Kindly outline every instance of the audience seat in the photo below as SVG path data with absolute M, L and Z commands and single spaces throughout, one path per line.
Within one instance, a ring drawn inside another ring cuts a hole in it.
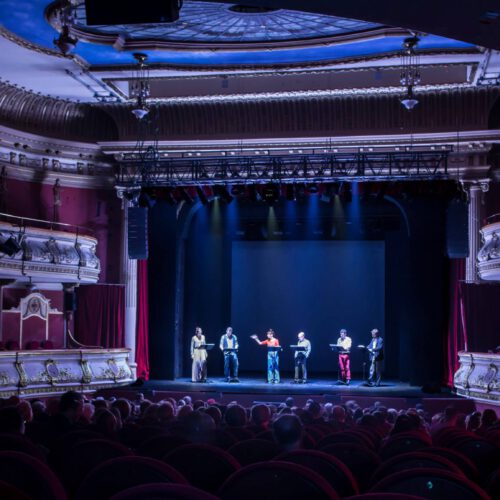
M 227 433 L 234 437 L 237 441 L 241 441 L 254 438 L 255 437 L 253 432 L 245 428 L 239 427 L 228 427 L 224 429 Z
M 161 435 L 156 437 L 152 437 L 140 444 L 136 451 L 138 455 L 157 459 L 161 460 L 168 453 L 184 445 L 190 444 L 190 441 L 180 436 L 172 435 Z
M 481 478 L 483 479 L 487 476 L 500 465 L 500 449 L 493 444 L 481 438 L 475 437 L 464 437 L 461 439 L 456 439 L 448 446 L 453 450 L 457 451 L 461 453 L 472 460 L 477 467 Z
M 54 349 L 54 345 L 53 341 L 49 340 L 45 340 L 41 342 L 41 345 L 42 349 L 50 350 Z
M 387 441 L 383 443 L 379 451 L 379 455 L 383 461 L 398 455 L 411 452 L 415 452 L 431 446 L 432 442 L 429 437 L 419 432 L 405 432 L 389 437 Z
M 270 460 L 276 456 L 279 452 L 279 448 L 277 444 L 268 440 L 258 439 L 248 439 L 237 443 L 230 447 L 227 451 L 243 466 L 258 462 Z
M 43 462 L 47 462 L 45 452 L 41 448 L 37 446 L 29 439 L 24 436 L 20 435 L 12 434 L 0 434 L 0 451 L 16 451 L 24 453 L 37 459 Z
M 0 454 L 0 481 L 5 481 L 21 491 L 33 500 L 62 500 L 66 499 L 66 494 L 62 485 L 52 471 L 41 461 L 24 453 L 13 451 L 2 451 Z
M 247 466 L 232 474 L 221 487 L 217 495 L 223 500 L 269 500 L 307 499 L 322 500 L 337 500 L 339 496 L 329 483 L 317 473 L 306 467 L 293 463 L 278 461 L 271 461 Z
M 458 475 L 444 470 L 423 468 L 399 472 L 384 478 L 373 487 L 369 492 L 398 493 L 403 493 L 414 494 L 430 500 L 441 500 L 444 498 L 450 498 L 464 500 L 490 500 L 486 492 L 462 475 Z
M 133 487 L 153 483 L 169 483 L 188 484 L 185 478 L 177 470 L 162 462 L 151 458 L 132 456 L 112 459 L 99 465 L 90 472 L 83 481 L 79 488 L 75 497 L 76 500 L 107 500 L 114 495 Z
M 326 479 L 341 497 L 358 494 L 359 490 L 355 479 L 348 467 L 335 457 L 321 451 L 315 450 L 294 450 L 296 451 L 286 452 L 276 457 L 276 460 L 294 463 L 308 468 L 316 472 Z
M 40 344 L 40 342 L 36 341 L 31 341 L 26 344 L 26 349 L 29 350 L 37 350 L 41 349 Z
M 214 433 L 214 444 L 220 448 L 226 450 L 239 441 L 231 434 L 224 429 L 216 429 Z
M 18 351 L 20 350 L 20 346 L 18 341 L 14 340 L 9 340 L 8 342 L 7 340 L 6 346 L 7 350 L 12 351 Z
M 116 494 L 109 500 L 162 500 L 166 499 L 171 500 L 218 500 L 218 497 L 192 486 L 178 484 L 158 483 L 153 483 L 133 487 Z
M 411 452 L 395 456 L 383 462 L 374 472 L 370 482 L 373 486 L 385 477 L 401 471 L 422 468 L 435 468 L 443 470 L 448 470 L 458 475 L 464 475 L 460 468 L 448 459 L 435 455 L 424 452 Z
M 222 484 L 229 476 L 240 468 L 240 465 L 236 459 L 226 451 L 211 445 L 203 444 L 190 444 L 177 448 L 163 457 L 163 461 L 176 469 L 194 486 L 212 493 L 216 492 Z
M 332 433 L 322 438 L 317 444 L 317 448 L 320 449 L 333 444 L 342 443 L 349 443 L 358 444 L 366 447 L 374 451 L 375 451 L 373 443 L 363 435 L 346 431 L 344 432 L 338 432 Z
M 0 498 L 3 500 L 30 500 L 30 496 L 29 496 L 19 489 L 9 483 L 4 481 L 0 481 Z
M 83 441 L 75 445 L 65 453 L 61 465 L 61 478 L 68 492 L 74 492 L 88 473 L 100 464 L 114 458 L 129 456 L 134 454 L 123 445 L 104 439 L 93 439 L 95 440 Z
M 409 494 L 397 493 L 365 493 L 363 494 L 347 497 L 344 500 L 397 500 L 425 500 L 425 497 L 417 496 Z
M 465 476 L 474 481 L 477 481 L 479 475 L 477 468 L 473 462 L 467 457 L 461 453 L 455 450 L 450 449 L 441 447 L 431 447 L 425 449 L 425 453 L 440 456 L 449 460 L 459 467 L 462 472 Z
M 340 443 L 327 446 L 321 450 L 334 456 L 344 463 L 349 468 L 356 480 L 361 492 L 366 490 L 373 472 L 380 464 L 380 459 L 374 452 L 364 446 L 356 444 Z

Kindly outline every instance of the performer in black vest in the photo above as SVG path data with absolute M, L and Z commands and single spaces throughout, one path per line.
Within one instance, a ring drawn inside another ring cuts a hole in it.
M 238 359 L 237 350 L 239 346 L 237 338 L 233 333 L 232 327 L 228 327 L 225 334 L 221 336 L 219 347 L 224 354 L 224 375 L 227 382 L 239 382 L 238 377 L 238 368 L 239 364 Z

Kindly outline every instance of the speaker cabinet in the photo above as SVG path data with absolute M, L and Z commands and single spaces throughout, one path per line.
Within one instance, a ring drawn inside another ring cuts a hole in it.
M 130 259 L 147 259 L 148 257 L 148 209 L 140 207 L 128 207 L 128 254 Z

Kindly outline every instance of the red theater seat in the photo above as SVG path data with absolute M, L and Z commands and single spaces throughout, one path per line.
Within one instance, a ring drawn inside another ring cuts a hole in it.
M 149 438 L 138 447 L 136 451 L 138 455 L 154 458 L 161 460 L 165 455 L 178 448 L 191 443 L 188 440 L 180 436 L 168 435 L 160 435 L 160 436 Z
M 50 340 L 44 340 L 43 342 L 42 340 L 41 346 L 43 349 L 50 350 L 54 349 L 54 343 Z
M 364 494 L 347 497 L 344 500 L 397 500 L 425 500 L 425 497 L 417 496 L 409 494 L 395 493 L 366 493 Z
M 153 483 L 130 488 L 113 496 L 109 500 L 158 500 L 162 499 L 175 500 L 218 500 L 218 497 L 192 486 L 176 484 Z
M 321 449 L 332 444 L 343 443 L 347 443 L 358 444 L 364 446 L 373 451 L 375 450 L 373 442 L 368 439 L 363 434 L 346 431 L 347 432 L 336 432 L 328 435 L 322 438 L 317 444 L 317 448 Z
M 177 471 L 163 462 L 150 458 L 133 456 L 110 459 L 98 466 L 88 474 L 80 486 L 75 497 L 78 500 L 107 500 L 114 495 L 133 487 L 153 483 L 170 483 L 187 484 L 186 479 Z
M 401 471 L 422 468 L 447 470 L 458 475 L 464 475 L 459 467 L 449 460 L 445 458 L 423 452 L 412 452 L 395 456 L 383 462 L 373 474 L 371 481 L 372 485 L 376 484 L 385 477 Z
M 68 492 L 74 492 L 89 472 L 102 463 L 114 458 L 129 456 L 134 454 L 121 444 L 103 439 L 93 439 L 95 440 L 83 441 L 75 445 L 65 454 L 63 463 L 61 465 L 61 477 L 66 487 Z
M 34 500 L 61 500 L 66 499 L 66 494 L 63 487 L 56 476 L 43 462 L 24 453 L 13 451 L 2 451 L 0 454 L 0 481 L 7 482 L 20 490 L 30 498 Z
M 359 491 L 356 481 L 347 466 L 335 457 L 321 451 L 313 450 L 297 450 L 284 453 L 275 458 L 276 460 L 294 463 L 308 468 L 319 474 L 329 482 L 329 483 L 341 497 L 357 494 Z
M 423 468 L 424 469 L 408 470 L 403 472 L 399 472 L 383 479 L 372 488 L 369 492 L 414 494 L 430 500 L 441 500 L 445 498 L 465 500 L 489 500 L 490 497 L 480 488 L 462 475 L 458 475 L 444 470 Z
M 11 434 L 0 434 L 0 451 L 16 451 L 24 453 L 41 461 L 46 463 L 46 456 L 42 449 L 37 446 L 29 439 L 21 435 Z
M 38 350 L 42 347 L 40 347 L 40 343 L 37 341 L 31 341 L 27 343 L 26 348 L 28 350 Z
M 361 491 L 364 491 L 368 485 L 372 474 L 380 464 L 380 459 L 374 452 L 364 446 L 356 444 L 339 443 L 330 445 L 321 450 L 336 457 L 348 467 L 354 476 Z
M 430 447 L 432 444 L 431 438 L 420 433 L 415 433 L 409 432 L 407 433 L 403 433 L 392 436 L 383 444 L 379 452 L 380 457 L 385 460 L 401 454 L 418 451 Z
M 258 462 L 266 461 L 275 457 L 279 452 L 278 445 L 271 441 L 259 439 L 249 439 L 237 443 L 230 447 L 227 451 L 243 466 Z
M 10 484 L 4 481 L 0 481 L 0 498 L 3 500 L 30 500 L 30 497 L 21 490 Z
M 209 492 L 216 492 L 228 477 L 240 468 L 240 464 L 228 452 L 214 446 L 203 444 L 192 444 L 183 446 L 172 451 L 163 458 L 163 461 L 177 470 L 194 486 Z
M 479 475 L 477 468 L 473 462 L 467 457 L 458 451 L 446 448 L 438 447 L 425 448 L 425 454 L 431 454 L 445 458 L 449 460 L 459 467 L 461 471 L 465 474 L 465 476 L 474 481 L 476 481 Z
M 16 351 L 20 350 L 19 342 L 14 340 L 8 340 L 6 346 L 7 350 L 12 351 Z
M 278 461 L 273 461 L 255 464 L 244 467 L 229 477 L 219 490 L 218 494 L 222 500 L 250 500 L 275 498 L 280 499 L 292 499 L 337 500 L 339 496 L 329 483 L 317 473 L 306 467 L 293 463 Z

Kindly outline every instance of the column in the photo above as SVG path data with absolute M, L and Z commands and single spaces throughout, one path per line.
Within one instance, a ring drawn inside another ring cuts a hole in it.
M 137 308 L 137 261 L 128 257 L 128 207 L 130 202 L 123 197 L 123 191 L 117 191 L 118 197 L 122 199 L 122 208 L 123 212 L 122 223 L 122 228 L 121 281 L 125 286 L 125 346 L 130 349 L 129 364 L 132 370 L 134 378 L 136 377 L 136 330 Z
M 479 181 L 471 181 L 463 184 L 468 194 L 468 227 L 469 249 L 469 254 L 466 260 L 466 270 L 465 279 L 466 283 L 480 283 L 477 271 L 477 256 L 481 245 L 480 238 L 480 232 L 482 221 L 481 215 L 482 199 L 482 194 L 488 191 L 489 185 L 489 180 L 483 180 Z

